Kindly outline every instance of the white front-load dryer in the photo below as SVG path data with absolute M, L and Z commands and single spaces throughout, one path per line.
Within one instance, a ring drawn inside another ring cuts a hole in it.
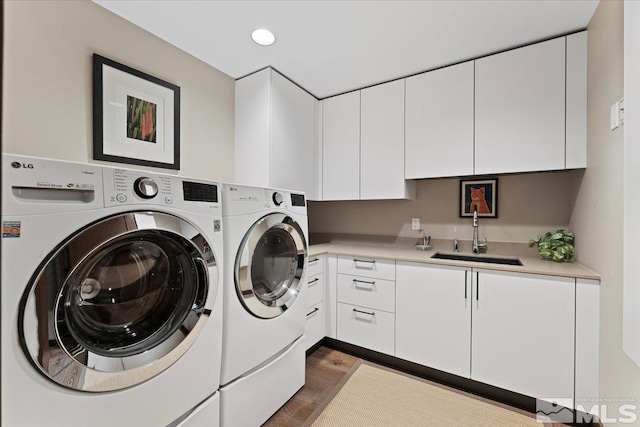
M 205 402 L 219 403 L 216 394 L 219 384 L 222 329 L 222 241 L 219 185 L 175 176 L 2 154 L 2 216 L 2 424 L 12 427 L 50 425 L 106 427 L 111 426 L 174 426 Z
M 308 229 L 305 197 L 302 193 L 229 184 L 223 184 L 222 189 L 225 263 L 224 274 L 224 322 L 221 385 L 221 425 L 229 427 L 250 427 L 262 424 L 299 389 L 304 385 L 305 363 L 304 333 L 306 316 L 306 290 L 304 286 L 307 266 Z

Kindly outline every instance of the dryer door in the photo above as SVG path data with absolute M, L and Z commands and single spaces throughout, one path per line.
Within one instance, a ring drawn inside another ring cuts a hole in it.
M 294 304 L 301 288 L 307 254 L 307 243 L 301 228 L 291 217 L 281 213 L 274 213 L 266 216 L 257 221 L 246 234 L 240 246 L 235 263 L 235 281 L 237 294 L 244 307 L 254 316 L 267 319 L 277 317 Z
M 87 391 L 110 391 L 132 386 L 148 379 L 166 369 L 186 352 L 199 333 L 210 314 L 205 308 L 208 294 L 215 298 L 215 289 L 210 289 L 209 272 L 217 274 L 215 257 L 210 246 L 199 230 L 184 220 L 169 214 L 149 212 L 131 212 L 110 217 L 88 226 L 71 237 L 49 256 L 25 293 L 21 316 L 22 344 L 33 363 L 50 379 L 69 388 Z

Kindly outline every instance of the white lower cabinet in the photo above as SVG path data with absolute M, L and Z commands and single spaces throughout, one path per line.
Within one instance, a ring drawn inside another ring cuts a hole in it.
M 320 302 L 307 309 L 305 335 L 305 346 L 307 350 L 320 341 L 325 335 L 325 316 L 324 303 Z
M 395 261 L 327 255 L 324 295 L 325 299 L 309 308 L 307 323 L 308 348 L 326 335 L 339 340 L 449 373 L 528 396 L 558 403 L 563 406 L 574 407 L 586 397 L 598 397 L 598 317 L 599 281 L 593 280 Z
M 471 313 L 471 269 L 440 266 L 427 266 L 421 264 L 397 262 L 396 270 L 396 357 L 404 359 L 470 379 Z
M 307 299 L 307 307 L 310 307 L 324 300 L 324 274 L 320 273 L 307 279 L 307 288 L 308 292 Z
M 325 276 L 324 272 L 325 264 L 325 255 L 311 257 L 308 261 L 306 283 L 306 295 L 307 313 L 305 331 L 305 346 L 307 350 L 313 346 L 325 336 L 325 303 Z
M 395 315 L 381 310 L 347 304 L 338 302 L 337 307 L 337 339 L 346 342 L 387 354 L 394 355 L 394 343 Z
M 396 291 L 395 286 L 395 282 L 387 280 L 339 274 L 338 277 L 337 291 L 338 301 L 351 304 L 360 305 L 389 312 L 395 312 L 395 297 Z
M 337 329 L 337 339 L 376 351 L 391 355 L 395 354 L 395 290 L 396 263 L 392 260 L 339 256 L 337 262 L 337 315 L 336 319 Z
M 533 397 L 551 400 L 558 399 L 570 399 L 573 405 L 574 386 L 575 278 L 569 278 L 478 270 L 474 270 L 472 326 L 471 379 Z

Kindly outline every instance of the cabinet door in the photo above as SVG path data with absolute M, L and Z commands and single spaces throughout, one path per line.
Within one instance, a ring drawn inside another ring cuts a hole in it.
M 360 90 L 323 100 L 323 200 L 358 200 L 360 195 Z
M 405 182 L 404 163 L 405 159 L 404 152 L 405 141 L 404 136 L 404 80 L 399 80 L 392 82 L 361 90 L 361 105 L 360 192 L 360 199 L 399 199 L 408 197 L 407 186 Z
M 587 45 L 587 31 L 573 34 L 566 37 L 566 108 L 566 169 L 587 167 Z
M 476 271 L 474 275 L 472 322 L 472 350 L 471 379 L 486 383 L 537 398 L 557 398 L 574 399 L 574 349 L 575 279 L 567 278 L 484 271 Z
M 433 267 L 410 263 L 396 263 L 396 356 L 410 361 L 464 377 L 470 378 L 471 310 L 470 269 L 465 269 L 446 267 Z
M 337 303 L 337 339 L 369 349 L 391 355 L 394 355 L 394 345 L 395 315 L 391 313 L 366 307 L 357 306 L 341 303 Z
M 315 98 L 275 71 L 272 73 L 271 104 L 271 137 L 270 160 L 270 186 L 305 192 L 308 198 L 314 198 L 315 182 L 315 109 Z
M 409 179 L 456 176 L 473 174 L 474 148 L 474 63 L 472 61 L 418 75 L 406 79 L 406 119 L 405 177 Z
M 475 174 L 565 169 L 565 38 L 559 38 L 475 60 L 475 103 L 476 107 L 475 130 Z
M 307 351 L 310 348 L 322 339 L 325 335 L 325 322 L 324 318 L 325 314 L 323 302 L 320 302 L 307 309 L 306 317 L 305 338 L 305 347 Z
M 234 154 L 234 182 L 240 184 L 269 187 L 270 129 L 271 69 L 268 68 L 236 81 L 235 86 L 235 131 Z

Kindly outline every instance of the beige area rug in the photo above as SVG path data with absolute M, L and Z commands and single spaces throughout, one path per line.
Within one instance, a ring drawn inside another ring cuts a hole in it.
M 336 387 L 336 394 L 328 396 L 326 406 L 321 405 L 305 424 L 315 427 L 354 427 L 358 426 L 375 427 L 415 427 L 419 426 L 458 427 L 499 427 L 543 427 L 533 417 L 498 404 L 489 403 L 482 399 L 446 388 L 416 377 L 361 363 L 355 365 L 343 384 Z

